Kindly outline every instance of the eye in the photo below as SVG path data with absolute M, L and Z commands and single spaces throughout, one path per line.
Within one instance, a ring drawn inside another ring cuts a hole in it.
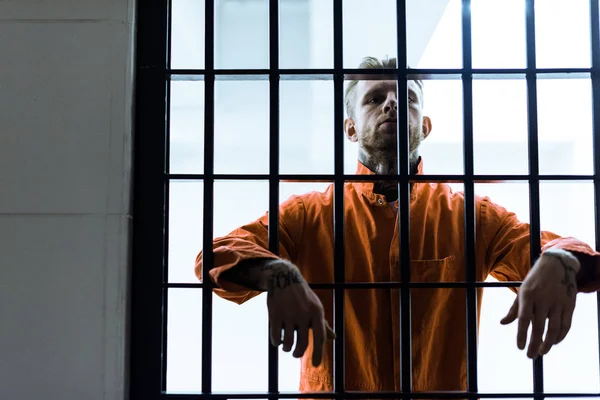
M 372 97 L 374 98 L 370 98 L 367 102 L 367 104 L 375 104 L 379 102 L 378 98 L 376 97 Z
M 417 101 L 415 97 L 416 96 L 410 95 L 409 96 L 409 101 L 414 103 L 415 102 Z

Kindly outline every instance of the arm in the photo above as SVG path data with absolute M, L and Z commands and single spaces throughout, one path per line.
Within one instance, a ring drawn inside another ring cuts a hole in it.
M 530 271 L 532 266 L 530 259 L 530 225 L 519 221 L 515 214 L 492 202 L 487 197 L 481 200 L 481 222 L 482 236 L 486 250 L 486 263 L 489 274 L 501 281 L 523 281 Z M 591 292 L 600 289 L 600 254 L 584 243 L 572 237 L 563 237 L 547 231 L 541 231 L 541 250 L 542 254 L 551 249 L 555 251 L 562 250 L 571 254 L 579 261 L 580 267 L 576 275 L 577 288 L 579 292 Z
M 304 206 L 300 197 L 294 196 L 287 200 L 280 206 L 279 215 L 279 257 L 268 250 L 268 213 L 256 220 L 236 229 L 226 236 L 215 239 L 213 243 L 214 261 L 214 267 L 209 271 L 211 279 L 216 284 L 215 293 L 221 297 L 241 304 L 264 291 L 270 275 L 274 270 L 281 272 L 281 267 L 274 268 L 279 264 L 271 262 L 285 260 L 293 262 L 296 257 L 296 249 L 302 238 L 304 219 Z M 202 250 L 196 258 L 195 274 L 202 282 L 203 258 Z
M 481 205 L 482 234 L 486 248 L 486 263 L 492 276 L 502 281 L 515 280 L 522 280 L 516 299 L 501 324 L 509 324 L 518 319 L 517 345 L 522 351 L 525 347 L 530 323 L 532 327 L 527 353 L 528 357 L 535 358 L 548 352 L 552 346 L 561 342 L 565 337 L 570 329 L 577 291 L 590 291 L 599 285 L 596 271 L 599 255 L 584 243 L 572 238 L 562 238 L 550 232 L 541 232 L 541 254 L 532 267 L 530 257 L 530 225 L 518 221 L 515 215 L 485 198 Z M 548 319 L 546 335 L 542 341 L 546 323 Z

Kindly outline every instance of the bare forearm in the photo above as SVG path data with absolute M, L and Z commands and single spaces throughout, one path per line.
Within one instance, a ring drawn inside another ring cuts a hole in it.
M 291 263 L 280 259 L 254 259 L 244 261 L 228 271 L 224 272 L 223 278 L 231 282 L 252 290 L 272 292 L 279 289 L 283 289 L 292 285 L 304 282 L 299 270 Z

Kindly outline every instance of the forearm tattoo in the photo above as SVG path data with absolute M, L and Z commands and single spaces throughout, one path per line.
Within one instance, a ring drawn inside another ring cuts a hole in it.
M 303 279 L 299 271 L 294 266 L 285 264 L 279 260 L 272 260 L 267 259 L 263 260 L 248 260 L 227 271 L 223 275 L 224 279 L 252 290 L 266 292 L 271 295 L 277 290 L 286 288 L 294 284 L 301 283 Z
M 577 294 L 576 281 L 576 274 L 577 272 L 575 268 L 567 264 L 562 255 L 549 252 L 547 252 L 543 255 L 551 256 L 559 260 L 559 261 L 563 267 L 564 272 L 564 276 L 561 282 L 566 289 L 568 297 L 572 297 Z

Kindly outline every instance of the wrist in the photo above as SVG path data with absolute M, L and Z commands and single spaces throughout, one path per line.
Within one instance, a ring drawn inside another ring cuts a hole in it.
M 562 249 L 556 248 L 552 248 L 547 250 L 542 253 L 541 257 L 555 257 L 559 258 L 564 265 L 569 268 L 574 270 L 577 275 L 581 268 L 579 260 L 569 251 Z

